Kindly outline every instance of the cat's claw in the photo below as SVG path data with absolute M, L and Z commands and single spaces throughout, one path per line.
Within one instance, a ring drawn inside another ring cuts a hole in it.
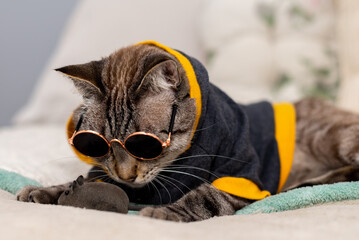
M 146 207 L 139 212 L 139 215 L 153 218 L 157 219 L 173 221 L 177 222 L 181 222 L 182 221 L 180 217 L 178 214 L 165 207 L 153 208 L 155 207 Z

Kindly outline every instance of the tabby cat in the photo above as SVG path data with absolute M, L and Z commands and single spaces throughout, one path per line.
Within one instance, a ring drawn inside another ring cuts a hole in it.
M 186 222 L 202 220 L 217 216 L 229 215 L 252 202 L 278 192 L 301 186 L 336 182 L 357 179 L 359 156 L 359 116 L 342 110 L 316 99 L 304 99 L 293 104 L 271 105 L 267 101 L 244 106 L 235 103 L 223 92 L 208 82 L 207 72 L 197 60 L 179 51 L 174 50 L 155 42 L 144 42 L 123 48 L 101 60 L 78 65 L 71 65 L 56 70 L 70 78 L 83 97 L 83 104 L 74 110 L 68 124 L 69 138 L 79 158 L 94 166 L 87 177 L 87 181 L 101 180 L 118 185 L 126 191 L 131 202 L 150 205 L 139 211 L 140 215 L 161 219 Z M 18 200 L 47 204 L 56 204 L 60 195 L 69 184 L 43 188 L 27 186 L 18 193 Z

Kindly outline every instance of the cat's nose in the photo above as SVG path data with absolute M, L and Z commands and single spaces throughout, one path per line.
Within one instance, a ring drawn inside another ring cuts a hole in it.
M 137 177 L 137 166 L 128 162 L 124 161 L 126 162 L 116 162 L 115 167 L 114 165 L 114 170 L 116 174 L 122 181 L 131 183 L 135 181 Z

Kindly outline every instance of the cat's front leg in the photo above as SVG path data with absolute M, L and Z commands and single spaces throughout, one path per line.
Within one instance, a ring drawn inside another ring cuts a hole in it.
M 31 202 L 45 204 L 57 204 L 57 201 L 61 194 L 69 187 L 70 183 L 66 184 L 48 187 L 27 186 L 20 190 L 17 194 L 17 199 L 18 201 L 27 202 Z
M 166 220 L 182 222 L 187 222 L 204 220 L 216 216 L 230 215 L 241 208 L 249 204 L 249 201 L 229 194 L 221 191 L 209 184 L 203 184 L 196 189 L 188 193 L 176 202 L 166 206 L 154 208 L 155 207 L 147 207 L 141 210 L 139 214 L 143 216 Z

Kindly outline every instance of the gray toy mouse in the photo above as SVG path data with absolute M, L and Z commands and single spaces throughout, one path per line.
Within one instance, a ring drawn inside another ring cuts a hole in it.
M 85 182 L 83 176 L 79 176 L 60 196 L 58 200 L 58 205 L 72 206 L 77 207 L 89 209 L 93 209 L 105 211 L 109 211 L 121 213 L 127 213 L 129 206 L 129 199 L 126 193 L 119 187 L 112 184 L 101 182 Z

